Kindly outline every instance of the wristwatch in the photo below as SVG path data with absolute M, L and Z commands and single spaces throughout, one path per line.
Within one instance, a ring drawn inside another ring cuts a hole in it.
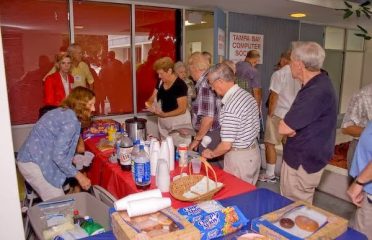
M 357 178 L 355 181 L 355 183 L 361 186 L 365 186 L 366 184 L 367 183 L 363 183 L 359 181 L 358 180 Z

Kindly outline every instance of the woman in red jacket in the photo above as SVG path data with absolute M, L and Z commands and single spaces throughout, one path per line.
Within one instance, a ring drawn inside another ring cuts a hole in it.
M 44 83 L 44 104 L 48 106 L 59 106 L 63 99 L 70 93 L 71 87 L 74 81 L 74 79 L 70 73 L 71 65 L 71 58 L 68 54 L 63 52 L 56 55 L 56 67 L 57 71 L 47 77 Z

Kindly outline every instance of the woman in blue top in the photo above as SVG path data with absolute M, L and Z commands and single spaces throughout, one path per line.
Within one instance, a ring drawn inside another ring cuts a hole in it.
M 91 112 L 95 110 L 95 95 L 93 91 L 83 87 L 77 87 L 71 91 L 67 98 L 62 101 L 60 107 L 48 112 L 36 123 L 31 132 L 20 149 L 17 158 L 17 164 L 20 171 L 26 180 L 40 196 L 43 201 L 56 197 L 64 195 L 62 185 L 67 177 L 75 177 L 83 189 L 88 190 L 91 185 L 90 179 L 81 173 L 72 165 L 72 161 L 76 148 L 80 133 L 81 127 L 88 126 L 90 122 Z

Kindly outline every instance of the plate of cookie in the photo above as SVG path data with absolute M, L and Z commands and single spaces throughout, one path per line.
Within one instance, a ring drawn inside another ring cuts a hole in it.
M 274 225 L 287 232 L 298 237 L 302 238 L 306 238 L 308 237 L 317 231 L 322 227 L 326 225 L 327 221 L 327 217 L 325 215 L 307 207 L 308 206 L 301 206 L 292 211 L 290 211 L 282 216 L 278 221 L 273 222 Z

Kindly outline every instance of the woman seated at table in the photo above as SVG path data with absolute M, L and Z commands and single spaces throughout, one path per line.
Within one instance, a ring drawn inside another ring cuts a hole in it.
M 19 169 L 25 179 L 39 195 L 43 201 L 56 197 L 64 195 L 62 185 L 67 177 L 75 177 L 81 187 L 85 190 L 89 189 L 91 185 L 90 179 L 80 172 L 72 165 L 72 161 L 76 148 L 80 133 L 81 127 L 88 126 L 90 122 L 91 112 L 95 110 L 95 93 L 88 89 L 83 87 L 77 87 L 71 91 L 67 98 L 63 101 L 59 107 L 46 113 L 36 124 L 18 152 L 17 163 Z
M 187 108 L 188 104 L 187 95 L 188 88 L 184 81 L 177 77 L 174 72 L 174 63 L 172 59 L 168 57 L 164 57 L 157 60 L 154 64 L 154 69 L 161 80 L 160 84 L 156 87 L 152 95 L 146 104 L 152 112 L 158 116 L 158 126 L 160 135 L 163 140 L 166 136 L 171 135 L 173 139 L 174 144 L 177 145 L 181 143 L 189 143 L 192 138 L 188 135 L 180 134 L 180 131 L 187 129 L 192 129 L 191 120 L 191 116 Z
M 71 57 L 67 53 L 63 52 L 56 55 L 56 61 L 55 66 L 57 70 L 56 72 L 52 74 L 47 77 L 44 83 L 44 104 L 47 106 L 59 106 L 63 99 L 68 96 L 71 90 L 71 87 L 74 81 L 74 77 L 70 74 L 71 66 Z

